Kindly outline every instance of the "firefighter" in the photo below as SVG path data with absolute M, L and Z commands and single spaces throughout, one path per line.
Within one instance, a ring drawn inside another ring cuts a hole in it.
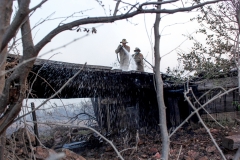
M 115 51 L 117 55 L 119 52 L 120 60 L 120 68 L 125 71 L 127 71 L 129 66 L 129 57 L 130 47 L 127 45 L 126 44 L 128 43 L 126 39 L 121 39 L 123 40 L 119 43 L 121 43 Z
M 144 72 L 144 70 L 143 59 L 144 59 L 142 54 L 140 53 L 141 51 L 137 46 L 134 51 L 134 54 L 132 56 L 135 61 L 136 65 L 136 70 L 139 71 Z

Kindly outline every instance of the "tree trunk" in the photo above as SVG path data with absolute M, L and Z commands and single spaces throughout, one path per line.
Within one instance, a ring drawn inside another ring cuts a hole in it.
M 35 58 L 37 55 L 34 48 L 31 30 L 29 19 L 26 19 L 24 23 L 22 24 L 21 29 L 22 36 L 23 50 L 23 55 L 20 61 L 22 65 L 16 68 L 13 72 L 5 81 L 5 86 L 3 92 L 3 93 L 0 97 L 0 113 L 4 114 L 5 115 L 1 117 L 0 122 L 0 134 L 1 134 L 5 131 L 8 126 L 12 124 L 13 121 L 19 113 L 21 109 L 22 105 L 22 102 L 25 97 L 26 89 L 27 89 L 26 84 L 27 77 L 29 73 L 30 72 L 35 60 L 34 59 L 31 61 L 23 63 L 25 61 L 32 58 Z M 19 84 L 18 88 L 17 89 L 17 95 L 16 100 L 15 100 L 9 104 L 9 95 L 10 85 L 14 82 L 18 82 Z M 21 9 L 25 9 L 26 12 L 29 12 L 29 8 L 30 0 L 20 0 L 18 1 L 19 5 L 20 10 Z M 8 105 L 9 106 L 7 111 L 6 109 Z
M 12 13 L 12 1 L 6 0 L 0 0 L 0 49 L 2 45 L 1 41 L 2 42 L 5 31 L 6 31 L 10 24 L 10 21 Z M 1 73 L 4 73 L 5 69 L 5 63 L 7 55 L 7 45 L 0 54 L 0 89 L 0 94 L 2 94 L 5 83 L 5 75 L 2 75 Z
M 169 146 L 169 141 L 167 128 L 166 115 L 166 107 L 164 102 L 163 87 L 163 81 L 160 72 L 160 63 L 161 59 L 160 54 L 160 39 L 161 37 L 159 33 L 159 28 L 161 17 L 160 19 L 160 14 L 156 14 L 156 19 L 154 25 L 155 44 L 154 48 L 155 62 L 154 72 L 155 72 L 156 89 L 157 99 L 159 111 L 159 123 L 161 132 L 162 146 L 161 155 L 161 159 L 166 160 L 168 160 Z M 158 5 L 158 9 L 161 9 L 161 5 Z M 161 2 L 163 0 L 158 0 L 158 2 Z
M 2 43 L 1 43 L 5 32 L 9 26 L 10 25 L 10 21 L 12 13 L 12 1 L 6 0 L 0 0 L 0 49 L 2 45 Z M 3 91 L 5 84 L 5 74 L 1 74 L 5 72 L 5 62 L 7 55 L 7 45 L 2 51 L 0 54 L 0 96 L 3 92 Z M 0 136 L 0 160 L 4 160 L 4 154 L 6 139 L 6 132 L 4 131 Z
M 238 1 L 236 5 L 236 12 L 238 27 L 238 33 L 237 37 L 238 35 L 237 43 L 235 47 L 235 51 L 238 55 L 238 67 L 237 65 L 238 69 L 238 87 L 240 87 L 240 49 L 239 50 L 240 45 L 239 47 L 240 41 L 239 43 L 240 39 L 240 2 Z M 240 88 L 239 89 L 239 96 L 240 94 Z

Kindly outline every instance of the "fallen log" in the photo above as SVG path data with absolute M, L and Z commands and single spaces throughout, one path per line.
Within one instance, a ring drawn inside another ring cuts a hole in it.
M 230 150 L 234 150 L 239 148 L 240 146 L 240 135 L 231 135 L 233 136 L 228 136 L 224 138 L 223 137 L 222 143 L 223 147 L 224 147 Z

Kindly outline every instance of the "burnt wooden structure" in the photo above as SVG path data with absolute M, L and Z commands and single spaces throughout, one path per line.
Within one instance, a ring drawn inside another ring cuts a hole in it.
M 100 126 L 110 129 L 114 126 L 118 128 L 135 128 L 140 126 L 157 127 L 159 119 L 158 116 L 158 108 L 154 83 L 154 74 L 145 72 L 131 71 L 114 70 L 110 67 L 88 65 L 76 64 L 61 62 L 37 59 L 28 79 L 29 86 L 33 85 L 31 92 L 31 98 L 48 98 L 54 94 L 58 90 L 75 74 L 80 70 L 83 70 L 72 81 L 68 83 L 66 87 L 56 96 L 53 98 L 91 98 L 95 113 Z M 178 86 L 174 86 L 168 81 L 169 77 L 162 73 L 163 82 L 164 80 L 165 101 L 167 108 L 169 126 L 178 125 L 190 112 L 188 105 L 184 100 L 183 95 L 183 88 Z
M 101 126 L 110 130 L 114 127 L 125 129 L 128 128 L 139 128 L 140 126 L 157 127 L 159 119 L 158 116 L 158 109 L 154 81 L 154 74 L 145 72 L 131 71 L 114 70 L 110 67 L 88 65 L 68 63 L 48 60 L 37 59 L 31 72 L 28 78 L 28 85 L 32 86 L 30 98 L 48 98 L 61 88 L 66 82 L 80 70 L 82 70 L 73 80 L 69 82 L 65 88 L 57 95 L 53 98 L 91 98 L 94 109 L 98 122 Z M 162 77 L 164 82 L 164 88 L 165 102 L 167 107 L 168 121 L 168 127 L 176 126 L 189 115 L 190 110 L 186 101 L 184 101 L 183 94 L 183 86 L 174 86 L 171 82 L 167 81 L 170 77 L 162 73 Z
M 110 67 L 99 66 L 78 64 L 68 63 L 56 61 L 37 59 L 31 72 L 28 78 L 28 85 L 32 86 L 31 91 L 30 98 L 48 98 L 54 94 L 72 77 L 80 70 L 82 70 L 73 80 L 69 82 L 63 90 L 53 98 L 91 98 L 97 120 L 100 126 L 108 129 L 109 131 L 115 128 L 119 128 L 121 130 L 130 129 L 134 129 L 145 126 L 158 128 L 158 120 L 159 122 L 158 109 L 154 81 L 154 74 L 145 72 L 131 71 L 114 70 Z M 164 83 L 164 97 L 167 110 L 167 115 L 168 127 L 178 126 L 192 111 L 188 104 L 184 99 L 183 94 L 184 90 L 184 86 L 177 86 L 169 80 L 169 76 L 162 74 L 162 76 Z M 203 94 L 211 85 L 206 83 L 205 84 L 201 83 L 201 84 L 192 85 L 197 96 Z M 9 61 L 12 61 L 13 57 L 9 57 Z M 193 121 L 198 121 L 194 117 Z M 198 93 L 197 85 L 200 90 Z M 203 102 L 207 100 L 206 97 Z M 219 104 L 218 102 L 214 103 L 215 104 Z
M 64 84 L 80 70 L 83 70 L 68 84 L 56 98 L 73 98 L 96 97 L 111 97 L 117 98 L 120 96 L 126 98 L 134 94 L 138 95 L 143 88 L 146 92 L 153 89 L 153 74 L 149 73 L 144 73 L 133 71 L 128 72 L 119 70 L 111 70 L 111 67 L 98 66 L 77 64 L 67 63 L 54 61 L 50 61 L 37 59 L 28 79 L 31 84 L 37 73 L 37 78 L 33 85 L 33 89 L 32 93 L 37 96 L 33 98 L 45 98 L 49 97 L 54 94 L 54 92 L 61 88 Z M 46 81 L 49 83 L 47 85 Z
M 198 93 L 199 95 L 203 95 L 205 93 L 209 93 L 199 101 L 203 104 L 213 97 L 217 94 L 225 92 L 225 90 L 231 89 L 232 88 L 236 88 L 238 85 L 238 80 L 237 76 L 232 76 L 228 77 L 222 77 L 214 79 L 205 80 L 194 83 L 198 85 Z M 228 112 L 239 111 L 240 109 L 240 103 L 239 90 L 237 89 L 221 97 L 220 97 L 209 104 L 204 108 L 210 113 L 217 113 Z

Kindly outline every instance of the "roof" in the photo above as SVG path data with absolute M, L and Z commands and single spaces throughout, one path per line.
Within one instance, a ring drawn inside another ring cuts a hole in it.
M 119 69 L 113 69 L 112 67 L 104 66 L 88 65 L 55 61 L 52 60 L 36 59 L 33 67 L 28 77 L 28 81 L 29 85 L 33 84 L 31 96 L 35 98 L 48 98 L 61 88 L 64 84 L 80 70 L 82 70 L 74 79 L 70 81 L 60 93 L 55 98 L 72 98 L 95 97 L 107 97 L 130 96 L 137 96 L 141 92 L 146 92 L 150 91 L 155 93 L 154 75 L 153 73 L 136 71 L 123 71 Z M 169 87 L 174 89 L 170 82 L 165 81 L 170 77 L 162 73 L 162 77 L 165 85 L 165 88 Z M 17 57 L 13 55 L 8 55 L 8 62 L 16 58 Z M 175 89 L 179 89 L 177 86 Z
M 56 91 L 61 88 L 64 84 L 80 70 L 82 70 L 73 80 L 69 82 L 59 95 L 62 98 L 73 98 L 88 97 L 109 96 L 107 97 L 116 96 L 119 94 L 132 94 L 133 92 L 137 92 L 144 89 L 153 89 L 153 73 L 142 72 L 136 71 L 123 71 L 119 69 L 112 69 L 112 67 L 79 64 L 62 62 L 49 60 L 37 59 L 30 74 L 28 79 L 30 84 L 34 82 L 33 89 L 33 93 L 39 98 L 44 98 L 49 97 Z M 38 76 L 37 81 L 33 81 L 34 77 L 36 77 L 36 72 Z

